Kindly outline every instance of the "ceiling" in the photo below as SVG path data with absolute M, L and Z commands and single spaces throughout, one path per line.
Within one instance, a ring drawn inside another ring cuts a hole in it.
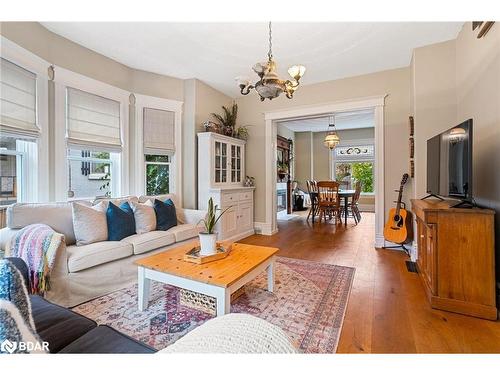
M 363 110 L 360 111 L 336 113 L 334 117 L 334 121 L 337 130 L 345 130 L 374 127 L 374 115 L 373 110 Z M 327 116 L 297 119 L 279 122 L 278 124 L 284 126 L 290 130 L 296 132 L 304 132 L 308 131 L 315 132 L 326 132 L 329 124 L 329 117 Z
M 268 23 L 211 23 L 123 22 L 42 22 L 45 27 L 57 34 L 133 68 L 184 79 L 198 78 L 216 89 L 232 97 L 239 95 L 235 76 L 257 77 L 250 68 L 257 62 L 265 61 L 268 49 Z M 302 81 L 303 85 L 408 66 L 413 48 L 456 38 L 463 24 L 456 22 L 353 22 L 347 23 L 331 22 L 327 23 L 273 23 L 273 52 L 281 77 L 286 78 L 287 67 L 296 64 L 305 65 L 307 69 Z

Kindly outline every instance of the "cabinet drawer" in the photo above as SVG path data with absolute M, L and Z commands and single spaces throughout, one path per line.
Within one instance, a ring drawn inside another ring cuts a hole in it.
M 251 200 L 253 197 L 253 192 L 249 191 L 247 192 L 245 192 L 239 193 L 239 199 L 240 201 L 244 201 Z
M 239 200 L 239 193 L 226 193 L 222 195 L 222 205 L 226 206 L 236 204 Z

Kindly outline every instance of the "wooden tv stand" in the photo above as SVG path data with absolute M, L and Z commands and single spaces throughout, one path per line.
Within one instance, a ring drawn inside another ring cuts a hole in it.
M 417 223 L 417 242 L 418 256 L 417 265 L 426 293 L 433 308 L 454 312 L 492 320 L 497 320 L 495 284 L 494 220 L 494 211 L 489 209 L 471 208 L 452 208 L 454 201 L 421 200 L 412 199 L 411 204 Z

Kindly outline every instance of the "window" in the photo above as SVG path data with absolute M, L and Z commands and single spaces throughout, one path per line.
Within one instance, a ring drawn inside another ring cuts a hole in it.
M 3 58 L 0 58 L 0 150 L 0 205 L 7 205 L 18 202 L 29 201 L 38 201 L 38 152 L 37 141 L 41 134 L 37 119 L 37 75 Z
M 66 92 L 66 137 L 68 145 L 67 153 L 68 167 L 68 185 L 67 198 L 90 198 L 120 196 L 120 179 L 121 135 L 120 102 L 106 98 L 73 88 L 67 87 Z
M 143 148 L 145 156 L 145 191 L 147 195 L 153 195 L 166 194 L 172 191 L 171 184 L 172 180 L 171 175 L 171 164 L 172 158 L 175 153 L 175 112 L 144 107 L 143 110 Z
M 35 139 L 24 139 L 16 137 L 4 136 L 0 136 L 0 205 L 6 205 L 29 200 L 36 198 L 37 190 L 37 175 L 36 171 L 37 159 L 37 145 Z
M 119 175 L 118 171 L 119 157 L 119 153 L 100 151 L 83 150 L 71 148 L 68 151 L 68 198 L 95 198 L 116 196 L 116 183 Z
M 333 174 L 336 181 L 346 181 L 349 189 L 353 188 L 356 181 L 360 181 L 361 183 L 363 193 L 374 193 L 374 145 L 357 145 L 355 146 L 341 146 L 333 150 L 334 155 L 333 158 Z
M 170 156 L 166 155 L 145 155 L 145 177 L 146 195 L 153 195 L 166 194 L 170 192 Z

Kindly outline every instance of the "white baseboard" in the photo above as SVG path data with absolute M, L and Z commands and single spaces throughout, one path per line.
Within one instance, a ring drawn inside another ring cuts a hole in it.
M 259 234 L 266 235 L 273 235 L 277 233 L 278 231 L 277 229 L 273 230 L 272 227 L 272 223 L 260 222 L 254 222 L 254 224 L 255 232 Z

